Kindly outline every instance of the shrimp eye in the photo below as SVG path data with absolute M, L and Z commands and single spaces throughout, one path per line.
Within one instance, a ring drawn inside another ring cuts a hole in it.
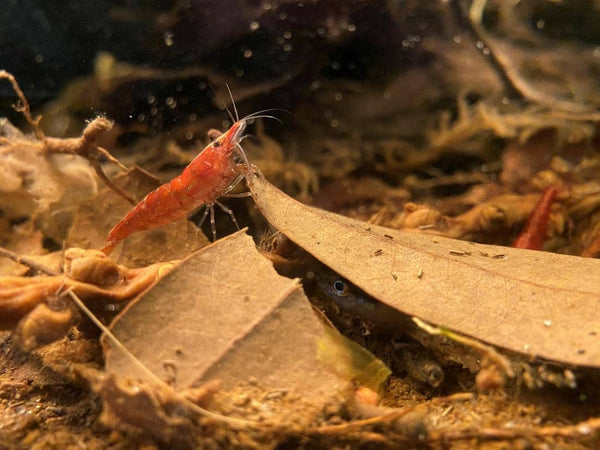
M 348 284 L 342 280 L 336 280 L 333 284 L 332 289 L 333 287 L 333 292 L 337 295 L 341 297 L 345 297 L 349 295 L 350 291 Z
M 214 147 L 217 148 L 221 146 L 221 142 L 219 141 L 215 141 L 213 144 Z

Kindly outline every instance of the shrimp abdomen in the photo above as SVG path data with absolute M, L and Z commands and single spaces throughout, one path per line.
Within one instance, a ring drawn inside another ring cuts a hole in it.
M 134 232 L 146 230 L 160 226 L 185 217 L 189 211 L 189 201 L 185 205 L 178 199 L 187 197 L 177 194 L 180 176 L 160 186 L 149 194 L 141 201 L 121 220 L 115 225 L 109 233 L 107 239 L 107 244 L 102 250 L 110 253 L 116 244 L 127 237 Z

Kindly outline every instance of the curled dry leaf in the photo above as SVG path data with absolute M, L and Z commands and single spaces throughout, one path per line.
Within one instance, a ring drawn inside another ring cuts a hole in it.
M 113 325 L 112 332 L 126 348 L 154 374 L 180 390 L 210 380 L 219 379 L 226 391 L 255 378 L 260 386 L 285 390 L 290 395 L 300 395 L 317 409 L 340 393 L 350 382 L 347 372 L 340 374 L 332 369 L 340 360 L 322 360 L 323 346 L 335 344 L 330 341 L 323 345 L 326 333 L 297 281 L 277 275 L 269 261 L 258 253 L 251 238 L 242 231 L 225 238 L 193 254 L 136 302 L 128 306 Z M 108 372 L 121 376 L 148 379 L 148 375 L 126 355 L 106 339 L 106 367 Z M 341 366 L 353 359 L 345 355 Z M 375 367 L 371 362 L 363 359 L 364 366 Z
M 28 314 L 20 321 L 15 331 L 15 339 L 24 350 L 29 351 L 54 341 L 66 335 L 72 324 L 72 313 L 70 309 L 54 310 L 44 303 L 40 303 Z
M 81 298 L 87 301 L 106 302 L 117 302 L 131 299 L 144 290 L 173 267 L 173 263 L 159 263 L 139 269 L 131 269 L 115 263 L 100 251 L 71 248 L 66 251 L 65 256 L 66 261 L 65 274 L 50 276 L 42 276 L 31 278 L 10 276 L 0 277 L 0 329 L 12 329 L 18 322 L 17 337 L 29 348 L 46 343 L 61 336 L 60 331 L 66 331 L 71 316 L 62 294 L 71 289 Z
M 534 193 L 525 195 L 503 194 L 479 203 L 465 212 L 454 217 L 445 215 L 432 207 L 409 202 L 405 204 L 402 213 L 396 214 L 385 209 L 374 215 L 368 222 L 396 229 L 413 230 L 427 229 L 429 233 L 456 239 L 486 238 L 490 235 L 502 230 L 510 230 L 524 222 L 529 216 L 540 196 Z
M 252 179 L 251 187 L 256 204 L 271 224 L 322 262 L 375 298 L 405 313 L 513 351 L 571 364 L 600 367 L 600 338 L 598 328 L 600 317 L 600 261 L 550 253 L 478 244 L 423 234 L 404 232 L 371 225 L 304 205 L 290 198 L 262 178 Z

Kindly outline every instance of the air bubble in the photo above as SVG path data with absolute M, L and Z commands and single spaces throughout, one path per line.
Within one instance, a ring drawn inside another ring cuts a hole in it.
M 174 36 L 172 32 L 166 32 L 163 34 L 163 38 L 165 45 L 169 47 L 173 45 L 174 43 Z
M 172 97 L 168 97 L 165 99 L 165 103 L 169 108 L 173 109 L 177 107 L 177 103 L 175 99 Z

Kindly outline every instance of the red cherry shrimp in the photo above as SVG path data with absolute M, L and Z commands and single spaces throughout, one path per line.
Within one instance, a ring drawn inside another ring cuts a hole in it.
M 229 193 L 243 178 L 255 170 L 248 160 L 240 144 L 245 137 L 244 132 L 249 121 L 260 118 L 278 119 L 265 113 L 272 110 L 259 111 L 240 119 L 234 102 L 235 119 L 230 113 L 233 124 L 226 132 L 215 137 L 194 159 L 183 171 L 180 175 L 151 192 L 115 225 L 108 235 L 107 242 L 102 251 L 108 255 L 119 242 L 135 232 L 152 229 L 184 218 L 200 206 L 205 205 L 205 210 L 199 225 L 200 227 L 210 213 L 210 218 L 213 240 L 216 240 L 216 232 L 214 206 L 218 206 L 227 214 L 238 229 L 239 227 L 233 211 L 217 200 L 222 197 L 247 197 L 251 193 L 233 194 Z M 242 164 L 236 162 L 236 156 L 241 158 Z

